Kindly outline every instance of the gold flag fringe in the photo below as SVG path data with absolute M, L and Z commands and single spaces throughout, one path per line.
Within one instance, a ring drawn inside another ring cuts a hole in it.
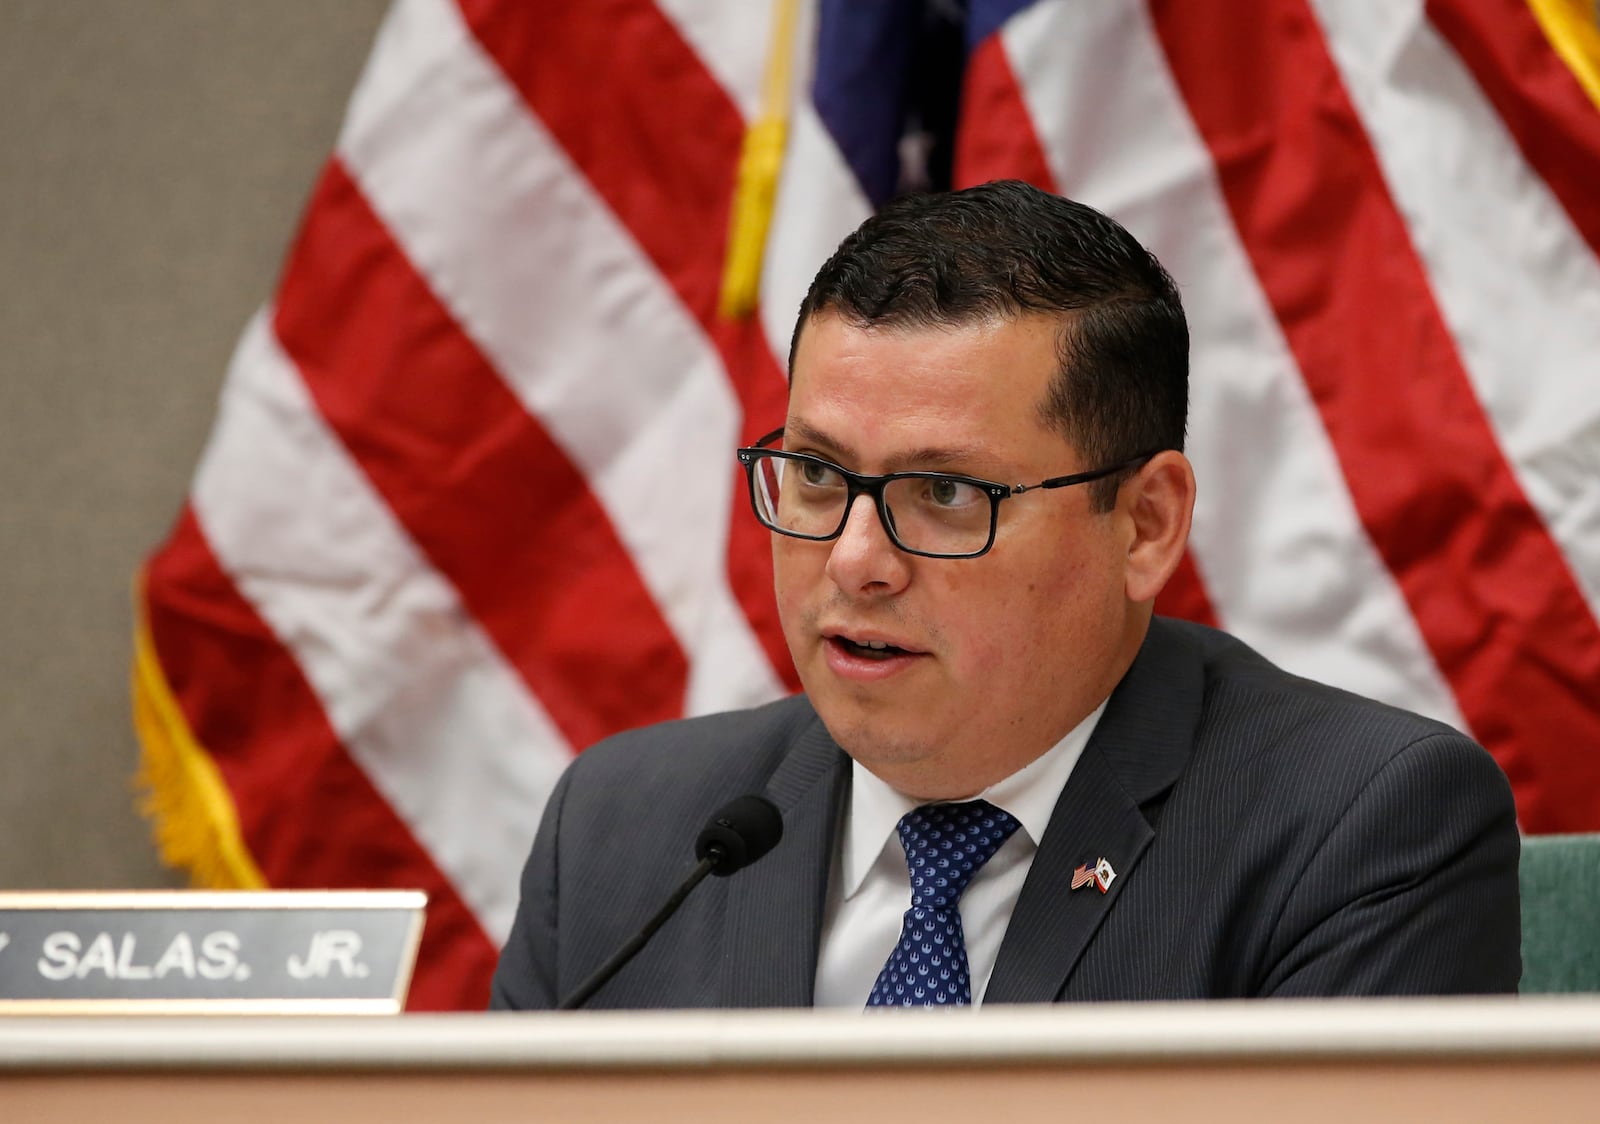
M 758 304 L 761 273 L 787 135 L 794 34 L 798 7 L 797 0 L 777 0 L 765 71 L 760 116 L 747 128 L 741 149 L 719 303 L 719 314 L 727 320 L 749 316 Z
M 161 859 L 167 866 L 188 871 L 193 886 L 208 889 L 261 889 L 268 884 L 244 843 L 234 802 L 212 758 L 196 741 L 161 667 L 149 629 L 144 573 L 136 580 L 134 650 L 131 674 L 133 722 L 143 752 L 137 781 L 140 791 L 139 811 L 150 821 Z
M 1573 74 L 1595 105 L 1600 111 L 1600 11 L 1592 0 L 1527 0 L 1542 30 L 1556 52 Z

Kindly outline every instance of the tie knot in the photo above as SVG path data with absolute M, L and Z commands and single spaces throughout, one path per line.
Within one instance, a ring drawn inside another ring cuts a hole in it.
M 982 800 L 961 803 L 922 805 L 905 814 L 896 826 L 906 854 L 911 885 L 912 907 L 947 911 L 954 906 L 976 872 L 989 860 L 1020 824 L 1010 814 Z

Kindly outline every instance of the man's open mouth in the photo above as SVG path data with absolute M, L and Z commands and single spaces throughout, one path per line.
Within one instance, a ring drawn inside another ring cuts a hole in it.
M 851 654 L 869 659 L 885 659 L 910 654 L 907 650 L 882 641 L 865 641 L 859 642 L 840 635 L 830 638 Z

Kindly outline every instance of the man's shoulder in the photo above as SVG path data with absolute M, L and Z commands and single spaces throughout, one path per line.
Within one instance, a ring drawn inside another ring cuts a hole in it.
M 819 721 L 809 701 L 800 694 L 755 707 L 663 722 L 614 734 L 580 753 L 572 768 L 586 783 L 626 779 L 634 789 L 647 790 L 653 785 L 672 784 L 688 777 L 740 778 L 753 785 L 773 770 L 786 751 Z
M 1192 973 L 1194 992 L 1219 996 L 1439 993 L 1514 990 L 1517 977 L 1517 838 L 1514 803 L 1506 777 L 1488 751 L 1448 724 L 1296 675 L 1276 666 L 1238 639 L 1202 625 L 1157 621 L 1138 699 L 1151 709 L 1158 681 L 1178 684 L 1158 730 L 1186 743 L 1180 775 L 1156 809 L 1160 827 L 1120 905 L 1122 924 L 1137 928 L 1184 916 L 1185 950 L 1160 970 Z
M 1466 736 L 1443 722 L 1355 692 L 1293 673 L 1272 662 L 1241 639 L 1223 630 L 1192 622 L 1161 618 L 1157 620 L 1171 642 L 1186 647 L 1200 666 L 1207 712 L 1221 711 L 1231 720 L 1272 726 L 1284 720 L 1313 731 L 1326 723 L 1345 730 L 1353 722 L 1359 729 L 1419 738 L 1434 735 Z
M 1171 642 L 1187 646 L 1199 664 L 1203 686 L 1196 747 L 1201 756 L 1226 759 L 1233 766 L 1280 778 L 1275 790 L 1286 802 L 1295 791 L 1320 799 L 1351 794 L 1401 762 L 1422 763 L 1438 779 L 1474 777 L 1509 797 L 1509 787 L 1491 755 L 1469 736 L 1442 721 L 1290 672 L 1271 662 L 1240 639 L 1217 629 L 1187 622 L 1163 621 Z

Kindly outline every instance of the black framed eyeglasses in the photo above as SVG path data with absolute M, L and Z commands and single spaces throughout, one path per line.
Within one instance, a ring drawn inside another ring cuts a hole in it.
M 1034 484 L 1007 485 L 963 475 L 918 471 L 871 475 L 856 474 L 820 457 L 765 447 L 783 435 L 781 428 L 761 438 L 756 445 L 736 450 L 745 469 L 753 509 L 761 524 L 780 534 L 805 540 L 828 541 L 841 535 L 857 496 L 870 495 L 889 539 L 901 550 L 914 555 L 937 558 L 969 558 L 986 554 L 994 544 L 1001 501 L 1031 491 L 1068 487 L 1099 480 L 1139 466 L 1157 454 L 1154 450 L 1103 468 L 1046 479 Z

